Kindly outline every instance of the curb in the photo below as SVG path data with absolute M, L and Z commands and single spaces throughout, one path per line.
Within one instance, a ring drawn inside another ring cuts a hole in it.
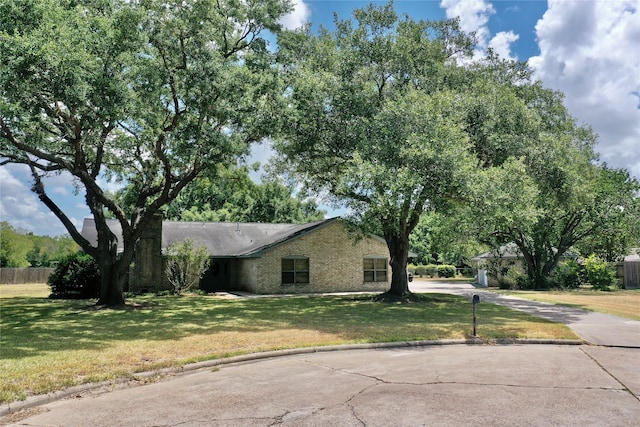
M 178 367 L 173 367 L 132 374 L 132 378 L 124 378 L 96 383 L 90 383 L 76 386 L 42 395 L 32 396 L 22 401 L 17 401 L 7 404 L 3 404 L 0 408 L 0 418 L 24 410 L 40 406 L 76 395 L 108 387 L 110 392 L 114 390 L 120 385 L 155 377 L 163 378 L 170 375 L 192 372 L 208 368 L 245 363 L 287 356 L 335 351 L 358 350 L 367 350 L 434 346 L 453 345 L 524 345 L 528 344 L 557 345 L 590 345 L 584 341 L 578 340 L 528 339 L 485 339 L 479 338 L 474 338 L 454 340 L 430 340 L 395 342 L 350 344 L 298 348 L 269 351 L 193 363 Z

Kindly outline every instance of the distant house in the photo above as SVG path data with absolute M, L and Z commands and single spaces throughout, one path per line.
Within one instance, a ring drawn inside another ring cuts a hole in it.
M 519 248 L 515 243 L 511 242 L 491 251 L 485 252 L 472 258 L 471 261 L 475 263 L 478 270 L 478 282 L 485 286 L 502 286 L 506 285 L 511 286 L 515 285 L 515 277 L 526 273 L 526 268 L 524 260 L 524 256 Z M 575 259 L 576 255 L 570 252 L 568 252 L 560 258 L 561 260 Z
M 135 266 L 130 277 L 130 291 L 155 291 L 169 288 L 164 276 L 163 259 L 167 249 L 172 243 L 190 239 L 196 247 L 205 246 L 211 257 L 211 265 L 201 280 L 200 288 L 209 292 L 238 290 L 260 294 L 351 291 L 388 291 L 391 278 L 388 249 L 383 238 L 371 235 L 356 237 L 348 231 L 340 217 L 304 224 L 232 223 L 158 221 L 147 230 L 136 248 Z M 82 234 L 86 239 L 95 244 L 97 236 L 93 219 L 84 219 Z M 122 235 L 118 221 L 109 221 L 109 226 L 116 236 Z
M 521 251 L 515 243 L 509 243 L 493 250 L 488 251 L 471 258 L 471 261 L 475 263 L 478 270 L 477 281 L 483 286 L 498 286 L 502 283 L 508 280 L 506 277 L 510 270 L 521 274 L 524 273 L 523 256 Z

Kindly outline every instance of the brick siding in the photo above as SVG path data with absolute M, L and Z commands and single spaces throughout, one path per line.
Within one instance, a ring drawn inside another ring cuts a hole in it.
M 298 237 L 270 248 L 264 252 L 260 258 L 238 260 L 238 284 L 240 289 L 259 294 L 276 293 L 336 292 L 345 291 L 385 291 L 389 289 L 391 277 L 391 270 L 389 265 L 386 282 L 364 282 L 363 261 L 364 257 L 382 257 L 389 261 L 389 253 L 385 242 L 380 238 L 364 237 L 357 239 L 355 235 L 349 233 L 341 221 L 334 221 Z M 282 284 L 281 261 L 283 257 L 309 257 L 309 284 Z

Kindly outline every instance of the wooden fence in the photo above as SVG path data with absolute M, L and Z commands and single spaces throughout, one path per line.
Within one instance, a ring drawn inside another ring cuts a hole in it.
M 53 268 L 0 268 L 0 284 L 12 284 L 35 283 L 46 283 L 49 276 L 54 270 Z
M 640 288 L 640 261 L 625 261 L 623 265 L 623 273 L 624 289 L 631 289 Z

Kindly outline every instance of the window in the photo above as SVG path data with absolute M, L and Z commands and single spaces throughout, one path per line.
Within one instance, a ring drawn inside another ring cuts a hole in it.
M 387 282 L 387 262 L 386 258 L 377 257 L 371 257 L 367 258 L 364 258 L 364 282 Z
M 292 257 L 290 258 L 282 258 L 282 284 L 309 284 L 309 258 L 299 257 Z

